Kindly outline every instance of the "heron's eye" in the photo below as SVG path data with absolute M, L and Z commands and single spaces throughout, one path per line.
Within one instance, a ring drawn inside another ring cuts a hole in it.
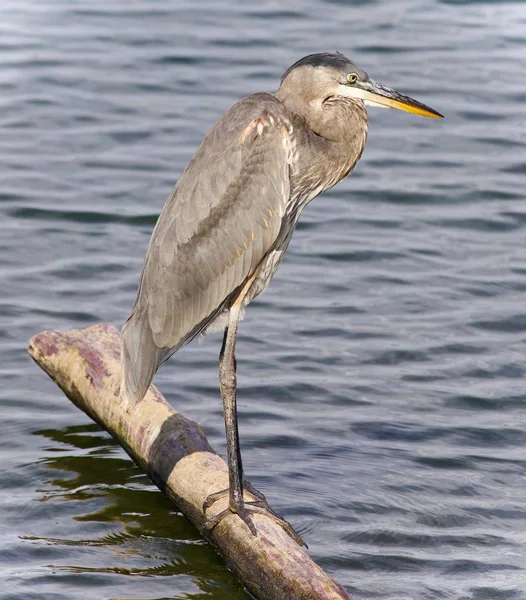
M 347 76 L 347 79 L 350 84 L 354 84 L 357 82 L 358 78 L 357 74 L 356 73 L 352 73 Z

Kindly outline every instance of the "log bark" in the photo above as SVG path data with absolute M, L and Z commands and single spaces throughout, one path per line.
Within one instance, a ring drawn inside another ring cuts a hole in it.
M 204 528 L 205 520 L 227 507 L 227 498 L 218 501 L 204 513 L 201 506 L 209 494 L 228 487 L 228 466 L 210 446 L 201 427 L 175 411 L 154 385 L 143 400 L 133 409 L 120 399 L 120 334 L 113 326 L 100 324 L 84 329 L 64 332 L 44 331 L 30 339 L 29 354 L 59 386 L 70 400 L 112 435 L 123 447 L 130 456 L 193 524 L 207 540 L 214 544 L 230 569 L 250 592 L 259 600 L 350 600 L 350 595 L 321 569 L 272 519 L 260 514 L 252 515 L 259 535 L 253 537 L 246 525 L 235 515 L 226 516 L 211 533 Z

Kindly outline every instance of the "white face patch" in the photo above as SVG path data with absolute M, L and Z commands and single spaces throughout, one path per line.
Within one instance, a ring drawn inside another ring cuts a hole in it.
M 362 100 L 366 106 L 372 106 L 380 108 L 390 108 L 384 104 L 377 102 L 371 98 L 374 95 L 366 90 L 356 87 L 344 85 L 340 85 L 338 89 L 338 95 L 349 98 L 358 99 Z
M 365 100 L 365 90 L 359 88 L 346 85 L 342 85 L 340 84 L 338 88 L 338 95 L 344 97 Z

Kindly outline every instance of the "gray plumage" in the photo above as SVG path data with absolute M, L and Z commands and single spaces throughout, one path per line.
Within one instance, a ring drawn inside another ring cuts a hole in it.
M 352 170 L 363 152 L 367 134 L 366 104 L 377 103 L 437 117 L 436 111 L 376 83 L 342 54 L 322 53 L 303 58 L 287 70 L 276 93 L 258 93 L 244 98 L 223 115 L 207 135 L 181 176 L 165 205 L 152 235 L 133 312 L 124 327 L 122 356 L 123 394 L 133 404 L 143 398 L 158 367 L 181 347 L 209 328 L 232 325 L 234 339 L 228 343 L 226 334 L 223 351 L 231 346 L 230 369 L 235 379 L 233 352 L 237 321 L 245 306 L 266 287 L 281 261 L 302 210 L 309 201 L 347 176 Z M 241 473 L 236 421 L 229 424 L 236 435 L 229 452 L 230 475 Z M 242 515 L 242 492 L 235 503 L 231 496 L 230 510 Z M 235 406 L 235 386 L 230 401 L 221 387 L 225 407 Z
M 150 241 L 135 307 L 123 330 L 124 349 L 123 358 L 124 388 L 131 402 L 141 401 L 158 367 L 177 350 L 207 327 L 228 305 L 228 301 L 245 280 L 259 270 L 265 280 L 254 282 L 258 292 L 263 289 L 275 270 L 269 262 L 274 262 L 273 249 L 284 250 L 301 211 L 306 202 L 333 185 L 348 174 L 361 155 L 367 132 L 366 112 L 363 107 L 337 102 L 331 108 L 329 119 L 339 120 L 329 130 L 330 140 L 313 133 L 327 124 L 322 114 L 308 122 L 308 108 L 297 94 L 296 84 L 311 90 L 317 74 L 308 72 L 290 83 L 285 78 L 278 94 L 258 93 L 241 100 L 226 113 L 211 130 L 184 171 L 163 209 Z M 317 86 L 328 86 L 324 77 Z M 251 300 L 256 294 L 254 289 L 249 295 Z

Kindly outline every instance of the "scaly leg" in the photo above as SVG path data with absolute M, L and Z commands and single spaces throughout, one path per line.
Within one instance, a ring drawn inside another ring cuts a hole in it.
M 223 401 L 226 434 L 227 452 L 227 460 L 229 472 L 229 489 L 211 494 L 205 501 L 203 506 L 204 511 L 217 500 L 228 492 L 229 496 L 229 507 L 207 521 L 206 525 L 210 529 L 216 526 L 223 518 L 232 513 L 237 514 L 245 523 L 255 537 L 257 532 L 249 513 L 259 512 L 266 515 L 282 526 L 285 531 L 302 546 L 304 541 L 298 536 L 289 523 L 274 513 L 267 503 L 264 496 L 249 485 L 244 486 L 237 417 L 236 390 L 236 371 L 235 348 L 240 307 L 239 299 L 230 309 L 229 324 L 225 332 L 220 357 L 220 388 Z M 245 502 L 243 495 L 243 487 L 257 499 L 251 502 Z

